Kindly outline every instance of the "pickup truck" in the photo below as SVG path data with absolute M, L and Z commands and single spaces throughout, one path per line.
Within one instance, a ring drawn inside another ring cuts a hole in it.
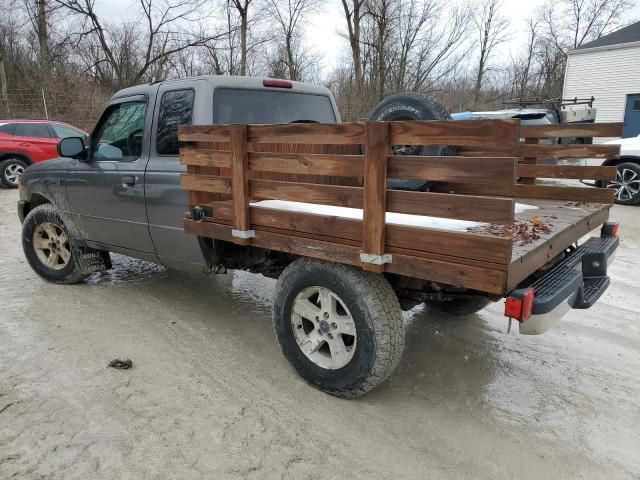
M 273 313 L 275 331 L 285 357 L 310 385 L 345 399 L 362 395 L 388 378 L 399 361 L 405 340 L 401 311 L 425 301 L 430 307 L 456 315 L 468 315 L 506 297 L 505 315 L 518 321 L 521 333 L 542 333 L 571 308 L 589 308 L 608 286 L 607 263 L 618 246 L 617 225 L 607 222 L 612 190 L 516 184 L 516 176 L 607 179 L 615 174 L 613 167 L 596 167 L 581 173 L 564 166 L 518 165 L 518 158 L 552 154 L 547 145 L 519 145 L 522 136 L 576 136 L 576 130 L 521 130 L 517 120 L 342 123 L 333 97 L 327 88 L 295 82 L 259 78 L 208 76 L 135 86 L 117 92 L 110 100 L 88 140 L 76 137 L 62 139 L 58 146 L 60 158 L 32 166 L 21 177 L 18 213 L 23 224 L 22 246 L 31 268 L 45 280 L 62 284 L 78 283 L 94 272 L 110 268 L 110 251 L 182 270 L 213 273 L 242 269 L 279 279 Z M 391 144 L 459 144 L 457 156 L 404 156 Z M 401 178 L 436 181 L 443 193 L 393 190 L 387 187 L 387 160 L 389 172 Z M 578 239 L 601 225 L 601 233 L 578 246 Z M 259 150 L 260 142 L 278 142 L 281 149 Z M 611 156 L 615 147 L 598 147 L 592 154 Z M 312 153 L 296 154 L 303 143 L 312 143 Z M 585 126 L 578 134 L 600 136 L 592 127 Z M 619 127 L 605 124 L 609 137 Z

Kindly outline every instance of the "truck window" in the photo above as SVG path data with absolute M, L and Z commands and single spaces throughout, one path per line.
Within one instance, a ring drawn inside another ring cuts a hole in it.
M 248 123 L 252 124 L 275 123 L 288 123 L 302 120 L 331 123 L 336 121 L 336 119 L 331 102 L 328 96 L 309 94 L 263 90 L 252 90 L 221 88 L 214 91 L 214 122 L 219 123 Z
M 141 101 L 131 101 L 113 105 L 108 108 L 91 143 L 94 147 L 93 159 L 100 160 L 133 161 L 140 157 L 142 150 L 142 142 L 146 107 L 146 103 Z
M 156 150 L 159 155 L 178 155 L 179 149 L 179 145 L 177 133 L 179 125 L 191 124 L 192 118 L 194 99 L 194 91 L 190 89 L 188 90 L 178 90 L 165 92 L 162 96 L 159 110 L 156 139 Z

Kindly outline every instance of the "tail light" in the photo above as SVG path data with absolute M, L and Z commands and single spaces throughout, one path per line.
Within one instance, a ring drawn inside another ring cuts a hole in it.
M 506 299 L 504 315 L 510 318 L 514 318 L 520 322 L 524 322 L 531 317 L 535 292 L 533 288 L 526 288 L 528 289 L 514 290 Z
M 604 238 L 617 236 L 619 228 L 619 222 L 607 222 L 602 226 L 601 233 L 601 237 Z
M 291 89 L 293 86 L 292 82 L 286 80 L 266 79 L 264 80 L 263 81 L 263 86 L 267 87 L 284 88 Z

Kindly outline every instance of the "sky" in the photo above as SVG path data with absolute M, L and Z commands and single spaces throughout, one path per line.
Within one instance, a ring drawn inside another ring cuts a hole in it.
M 343 54 L 348 53 L 348 45 L 345 39 L 339 33 L 347 31 L 340 0 L 326 0 L 321 12 L 315 15 L 309 19 L 306 37 L 307 44 L 313 51 L 319 53 L 322 58 L 321 72 L 326 74 L 336 66 Z M 544 4 L 546 0 L 502 0 L 502 14 L 510 20 L 509 41 L 500 46 L 501 51 L 496 52 L 498 56 L 509 57 L 510 53 L 515 54 L 526 45 L 527 40 L 526 23 L 527 19 L 533 15 L 537 7 Z M 96 0 L 96 8 L 99 15 L 111 20 L 124 19 L 131 20 L 131 15 L 127 13 L 128 7 L 136 0 Z M 640 19 L 640 0 L 636 0 L 636 5 L 630 15 L 630 20 Z

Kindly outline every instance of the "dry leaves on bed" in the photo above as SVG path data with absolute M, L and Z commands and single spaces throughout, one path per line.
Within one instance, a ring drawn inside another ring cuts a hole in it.
M 521 246 L 529 244 L 536 240 L 540 239 L 542 234 L 549 234 L 553 225 L 546 222 L 539 216 L 534 216 L 525 222 L 517 221 L 512 225 L 488 224 L 481 225 L 474 227 L 470 227 L 466 230 L 472 233 L 482 233 L 505 237 L 511 237 L 516 242 L 521 242 L 517 245 Z

